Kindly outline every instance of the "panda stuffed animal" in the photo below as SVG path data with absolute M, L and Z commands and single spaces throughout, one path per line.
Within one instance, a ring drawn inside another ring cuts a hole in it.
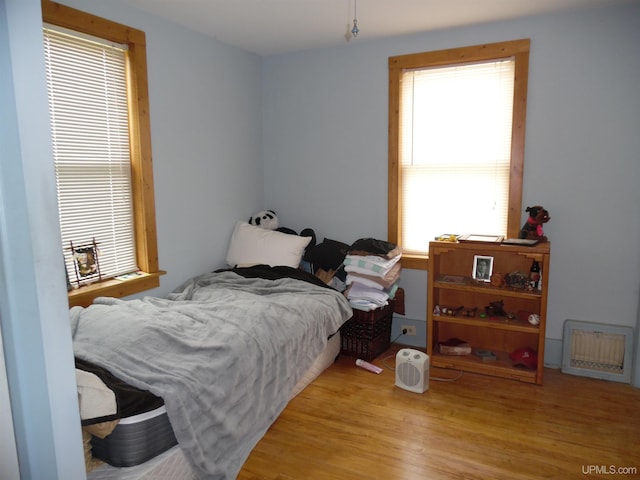
M 287 227 L 280 227 L 277 215 L 274 210 L 263 210 L 251 216 L 248 222 L 250 225 L 269 230 L 273 230 L 282 233 L 294 235 L 299 235 L 296 231 Z M 314 230 L 310 228 L 306 228 L 300 232 L 300 236 L 311 237 L 312 239 L 309 247 L 314 246 L 316 242 L 316 238 Z
M 259 227 L 265 229 L 270 230 L 274 230 L 278 229 L 278 218 L 276 214 L 273 210 L 265 210 L 257 213 L 251 216 L 248 222 L 251 225 Z

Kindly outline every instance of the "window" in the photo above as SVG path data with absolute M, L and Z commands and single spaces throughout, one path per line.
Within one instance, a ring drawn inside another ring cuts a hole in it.
M 403 265 L 412 268 L 425 268 L 429 241 L 442 234 L 453 233 L 497 234 L 514 237 L 520 228 L 525 115 L 528 67 L 529 39 L 510 42 L 392 57 L 389 61 L 389 240 L 402 245 L 404 252 Z
M 75 270 L 72 251 L 92 243 L 94 239 L 98 240 L 98 264 L 101 275 L 108 278 L 138 270 L 134 242 L 126 75 L 126 46 L 107 44 L 96 38 L 80 37 L 76 34 L 45 27 L 44 32 L 45 54 L 54 158 L 61 230 L 67 268 L 71 273 Z M 96 278 L 87 272 L 83 278 Z
M 73 284 L 76 279 L 76 260 L 70 247 L 72 242 L 82 257 L 96 258 L 102 280 L 69 292 L 70 305 L 87 305 L 97 296 L 125 296 L 158 286 L 160 272 L 158 268 L 147 88 L 145 38 L 143 32 L 48 1 L 43 0 L 44 39 L 55 167 L 63 245 L 66 267 Z M 97 280 L 93 262 L 79 277 L 90 282 Z M 140 269 L 142 274 L 123 282 L 108 279 Z

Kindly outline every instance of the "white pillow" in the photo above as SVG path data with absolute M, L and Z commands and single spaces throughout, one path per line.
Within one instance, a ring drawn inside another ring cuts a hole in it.
M 235 226 L 230 242 L 226 259 L 228 265 L 232 267 L 239 266 L 250 266 L 260 264 L 266 264 L 270 266 L 276 266 L 283 265 L 298 268 L 306 247 L 311 242 L 311 237 L 304 237 L 261 228 L 250 225 L 246 222 L 238 221 Z

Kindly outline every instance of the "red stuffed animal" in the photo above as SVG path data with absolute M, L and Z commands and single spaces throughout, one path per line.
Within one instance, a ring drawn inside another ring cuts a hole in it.
M 519 239 L 530 239 L 542 241 L 548 241 L 543 231 L 542 225 L 550 220 L 549 212 L 541 206 L 526 207 L 526 212 L 530 214 L 526 222 L 521 229 L 519 233 Z

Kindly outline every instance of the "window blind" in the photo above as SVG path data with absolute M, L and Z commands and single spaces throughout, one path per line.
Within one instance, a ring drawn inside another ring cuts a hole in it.
M 133 221 L 128 112 L 126 47 L 111 44 L 102 40 L 45 27 L 44 42 L 52 138 L 62 243 L 66 264 L 71 280 L 76 280 L 73 253 L 70 249 L 71 242 L 76 246 L 97 242 L 100 273 L 106 278 L 137 270 Z
M 400 201 L 402 244 L 405 252 L 426 253 L 429 242 L 439 235 L 447 233 L 506 234 L 507 226 L 511 149 L 515 60 L 510 58 L 497 61 L 404 71 L 401 80 L 400 105 Z

